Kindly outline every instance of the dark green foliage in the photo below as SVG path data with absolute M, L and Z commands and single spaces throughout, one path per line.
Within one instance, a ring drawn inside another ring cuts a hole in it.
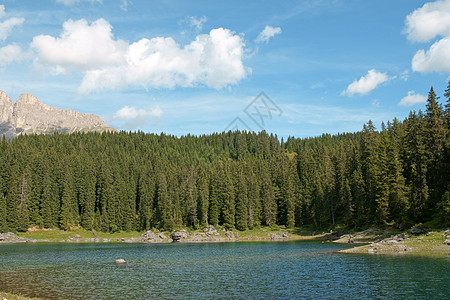
M 402 122 L 395 119 L 377 130 L 370 120 L 360 132 L 301 139 L 289 138 L 281 144 L 276 136 L 265 133 L 230 132 L 197 137 L 188 135 L 178 138 L 173 136 L 137 133 L 88 133 L 22 136 L 10 141 L 0 140 L 0 227 L 23 231 L 32 226 L 70 228 L 75 226 L 104 231 L 163 229 L 172 230 L 181 226 L 200 228 L 209 224 L 244 230 L 248 228 L 282 225 L 288 227 L 307 225 L 328 228 L 338 225 L 357 226 L 416 223 L 437 220 L 444 226 L 448 224 L 450 217 L 449 147 L 449 99 L 444 109 L 431 89 L 425 112 L 413 112 Z M 450 98 L 450 84 L 444 97 Z

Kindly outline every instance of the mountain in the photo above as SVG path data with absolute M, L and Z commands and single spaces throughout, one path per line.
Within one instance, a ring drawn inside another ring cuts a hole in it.
M 51 134 L 57 132 L 65 133 L 94 131 L 99 132 L 115 132 L 115 129 L 107 126 L 105 122 L 98 116 L 93 114 L 82 113 L 68 109 L 63 110 L 58 108 L 51 107 L 41 102 L 32 94 L 27 93 L 21 94 L 15 103 L 10 98 L 5 92 L 0 91 L 0 137 L 4 135 L 8 138 L 16 137 L 21 134 Z

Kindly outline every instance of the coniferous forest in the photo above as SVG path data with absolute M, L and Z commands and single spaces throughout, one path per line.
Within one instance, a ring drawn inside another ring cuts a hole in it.
M 316 228 L 332 228 L 336 226 L 361 227 L 390 225 L 404 227 L 432 221 L 442 227 L 450 224 L 450 154 L 450 85 L 443 95 L 447 100 L 444 108 L 438 101 L 433 89 L 429 92 L 425 111 L 412 111 L 403 122 L 395 119 L 377 127 L 370 121 L 358 132 L 307 138 L 289 138 L 284 141 L 271 134 L 242 132 L 215 133 L 210 135 L 177 137 L 163 134 L 127 133 L 87 133 L 21 136 L 11 140 L 2 139 L 0 145 L 0 227 L 22 231 L 34 225 L 42 227 L 69 229 L 76 226 L 103 231 L 160 229 L 169 230 L 183 226 L 197 228 L 210 224 L 243 230 L 254 227 L 284 225 L 288 227 L 311 225 Z

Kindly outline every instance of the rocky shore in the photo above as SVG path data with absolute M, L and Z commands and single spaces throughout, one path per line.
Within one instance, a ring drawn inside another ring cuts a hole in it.
M 202 230 L 190 231 L 185 229 L 175 230 L 171 232 L 161 232 L 149 230 L 144 233 L 116 233 L 114 234 L 83 230 L 79 228 L 71 231 L 66 231 L 55 229 L 42 229 L 30 228 L 29 232 L 15 234 L 11 232 L 0 234 L 0 244 L 23 243 L 169 243 L 173 242 L 190 243 L 215 242 L 261 241 L 288 241 L 304 239 L 313 239 L 314 237 L 295 234 L 283 228 L 277 230 L 266 228 L 245 231 L 227 230 L 209 225 Z
M 210 225 L 201 230 L 192 231 L 184 229 L 176 230 L 169 232 L 161 232 L 149 230 L 144 233 L 100 233 L 78 229 L 70 231 L 54 230 L 32 230 L 28 232 L 16 234 L 11 232 L 5 233 L 0 233 L 0 244 L 23 243 L 125 243 L 170 243 L 174 242 L 185 243 L 228 242 L 257 241 L 280 241 L 313 240 L 349 244 L 355 244 L 354 248 L 338 251 L 344 253 L 389 254 L 398 254 L 413 253 L 450 255 L 450 230 L 434 231 L 416 228 L 403 232 L 371 228 L 360 232 L 346 233 L 339 231 L 319 234 L 313 233 L 294 231 L 286 229 L 261 228 L 244 231 L 235 231 Z M 358 247 L 361 243 L 365 245 Z
M 370 244 L 344 250 L 338 251 L 340 253 L 357 253 L 380 254 L 409 254 L 434 255 L 441 255 L 450 256 L 450 230 L 442 231 L 430 231 L 417 228 L 414 228 L 409 231 L 401 233 L 384 238 L 378 238 L 370 242 Z M 349 243 L 351 239 L 348 237 L 344 237 L 334 242 Z
M 5 233 L 0 233 L 0 243 L 33 243 L 37 242 L 37 240 L 21 237 L 12 232 L 9 232 Z

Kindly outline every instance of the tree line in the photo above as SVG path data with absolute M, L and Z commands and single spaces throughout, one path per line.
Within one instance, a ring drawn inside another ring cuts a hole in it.
M 393 225 L 405 227 L 421 222 L 433 222 L 441 226 L 449 225 L 450 211 L 449 151 L 450 147 L 450 84 L 444 95 L 447 100 L 445 107 L 440 104 L 432 87 L 429 93 L 425 111 L 411 112 L 403 122 L 396 119 L 382 124 L 378 130 L 370 120 L 360 132 L 306 138 L 289 138 L 285 141 L 265 132 L 227 132 L 198 136 L 189 135 L 180 137 L 163 134 L 146 134 L 142 132 L 98 133 L 85 133 L 20 136 L 12 140 L 2 139 L 0 143 L 0 227 L 23 231 L 32 226 L 68 229 L 79 226 L 85 228 L 112 232 L 151 229 L 170 230 L 183 226 L 198 228 L 211 224 L 242 230 L 262 226 L 283 226 L 290 227 L 310 225 L 316 228 L 332 228 L 337 225 L 352 227 L 365 227 L 371 225 Z

